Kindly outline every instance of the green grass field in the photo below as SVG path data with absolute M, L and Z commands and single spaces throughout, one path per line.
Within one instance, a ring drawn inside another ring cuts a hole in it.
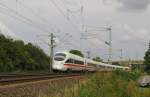
M 53 97 L 150 97 L 150 88 L 142 88 L 137 86 L 136 82 L 137 80 L 142 74 L 137 72 L 128 72 L 114 71 L 112 72 L 99 72 L 91 76 L 90 76 L 86 79 L 77 83 L 71 87 L 67 88 L 61 89 L 61 92 L 58 91 L 57 95 L 53 96 Z M 52 96 L 48 96 L 51 97 L 52 97 Z

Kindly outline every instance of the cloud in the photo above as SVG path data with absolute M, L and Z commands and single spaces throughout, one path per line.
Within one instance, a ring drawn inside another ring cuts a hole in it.
M 4 25 L 6 24 L 0 23 L 0 33 L 8 37 L 9 37 L 13 38 L 18 39 L 17 35 L 13 32 L 6 26 Z
M 140 11 L 147 9 L 150 3 L 150 0 L 119 0 L 117 1 L 121 3 L 119 4 L 121 4 L 119 8 L 120 10 L 129 11 L 137 11 L 142 10 Z
M 146 10 L 149 6 L 150 4 L 150 0 L 103 0 L 103 4 L 108 5 L 114 5 L 121 11 L 130 11 L 128 12 L 142 11 Z
M 84 21 L 85 25 L 101 26 L 106 25 L 106 26 L 112 24 L 112 41 L 113 47 L 118 48 L 129 49 L 127 48 L 137 49 L 134 44 L 140 44 L 137 42 L 142 41 L 149 40 L 150 35 L 149 35 L 148 31 L 150 31 L 149 24 L 150 26 L 150 22 L 147 22 L 147 18 L 148 19 L 150 15 L 149 11 L 142 11 L 143 13 L 136 16 L 132 14 L 128 13 L 120 13 L 120 11 L 131 11 L 146 10 L 149 6 L 149 0 L 102 0 L 105 2 L 101 2 L 101 0 L 84 0 Z M 62 1 L 66 4 L 67 8 L 71 10 L 71 11 L 75 11 L 81 8 L 81 4 L 80 2 L 81 0 L 55 0 L 55 2 L 60 8 L 64 13 L 65 15 L 70 17 L 70 21 L 66 19 L 65 19 L 64 15 L 60 12 L 58 8 L 51 4 L 50 0 L 19 0 L 17 8 L 17 12 L 28 18 L 29 18 L 34 22 L 31 24 L 41 26 L 40 28 L 48 30 L 50 30 L 49 32 L 53 32 L 51 30 L 50 28 L 52 23 L 52 28 L 57 29 L 57 28 L 61 30 L 61 32 L 59 33 L 54 33 L 55 35 L 59 37 L 63 37 L 64 33 L 68 33 L 72 35 L 74 37 L 67 40 L 68 41 L 69 41 L 71 45 L 64 45 L 55 49 L 59 50 L 63 48 L 66 49 L 78 48 L 81 49 L 90 50 L 95 54 L 102 54 L 102 57 L 106 57 L 108 56 L 103 54 L 107 53 L 108 47 L 103 43 L 105 42 L 101 42 L 101 39 L 108 41 L 108 33 L 101 31 L 97 32 L 101 35 L 97 36 L 100 39 L 80 40 L 80 36 L 81 32 L 79 32 L 79 27 L 78 25 L 83 23 L 81 18 L 80 12 L 76 12 L 72 13 L 68 12 L 64 5 L 63 5 Z M 36 37 L 37 34 L 43 35 L 41 34 L 50 34 L 46 31 L 42 31 L 33 26 L 31 26 L 27 23 L 23 23 L 2 13 L 1 12 L 0 18 L 6 25 L 1 26 L 3 25 L 0 24 L 0 33 L 2 33 L 8 36 L 18 36 L 22 39 L 28 42 L 35 42 L 39 44 L 47 53 L 48 47 L 45 45 L 43 46 L 44 43 L 38 42 L 41 40 Z M 7 0 L 3 3 L 12 9 L 16 10 L 16 4 L 15 0 Z M 4 12 L 15 16 L 18 14 L 14 14 L 10 12 L 12 11 L 5 11 L 4 9 L 0 9 Z M 113 27 L 115 22 L 117 22 L 121 23 L 121 26 L 117 27 Z M 141 49 L 141 52 L 145 50 L 142 49 L 147 47 L 142 45 L 141 47 L 141 45 L 137 48 Z M 126 52 L 126 53 L 129 58 L 132 54 Z M 10 29 L 13 29 L 14 33 L 13 32 L 9 30 Z M 27 8 L 23 6 L 23 4 L 27 6 Z M 100 48 L 104 49 L 106 49 L 101 51 Z M 144 55 L 144 51 L 141 55 L 142 56 Z M 122 27 L 122 24 L 129 24 L 127 25 L 123 25 Z M 8 24 L 9 28 L 9 29 L 6 27 Z M 62 42 L 62 39 L 60 39 L 60 42 Z M 46 40 L 45 38 L 45 42 L 48 43 Z M 140 42 L 141 44 L 144 42 Z M 19 3 L 21 2 L 22 4 Z M 42 20 L 44 19 L 45 21 Z
M 126 34 L 126 36 L 124 36 L 124 40 L 127 41 L 133 41 L 140 42 L 138 41 L 142 42 L 149 41 L 150 33 L 145 29 L 144 28 L 134 29 L 130 26 L 126 24 L 124 25 L 123 26 L 124 31 Z

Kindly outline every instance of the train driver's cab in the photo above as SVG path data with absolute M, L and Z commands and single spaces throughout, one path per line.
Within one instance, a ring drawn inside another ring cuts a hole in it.
M 64 69 L 63 68 L 64 63 L 66 60 L 66 54 L 62 53 L 56 53 L 54 57 L 53 65 L 53 69 L 60 70 Z
M 66 57 L 66 54 L 62 53 L 56 53 L 56 55 L 54 57 L 54 61 L 59 61 L 57 62 L 61 61 L 64 61 Z

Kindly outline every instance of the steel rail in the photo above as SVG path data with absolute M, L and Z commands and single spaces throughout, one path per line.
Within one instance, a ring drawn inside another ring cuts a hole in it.
M 5 85 L 9 85 L 18 83 L 22 83 L 36 81 L 46 80 L 51 79 L 60 78 L 73 77 L 77 76 L 81 76 L 81 74 L 54 74 L 56 75 L 53 74 L 51 75 L 43 75 L 37 76 L 39 75 L 33 76 L 25 76 L 13 78 L 0 79 L 0 86 Z
M 48 74 L 12 74 L 4 75 L 0 75 L 0 81 L 2 79 L 13 78 L 24 77 L 37 76 L 52 75 L 58 75 L 56 74 L 50 74 L 46 73 Z

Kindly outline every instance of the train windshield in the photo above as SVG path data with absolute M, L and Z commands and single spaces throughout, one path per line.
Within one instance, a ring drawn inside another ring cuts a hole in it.
M 65 60 L 66 56 L 65 54 L 61 53 L 57 53 L 54 58 L 55 61 L 61 61 Z

